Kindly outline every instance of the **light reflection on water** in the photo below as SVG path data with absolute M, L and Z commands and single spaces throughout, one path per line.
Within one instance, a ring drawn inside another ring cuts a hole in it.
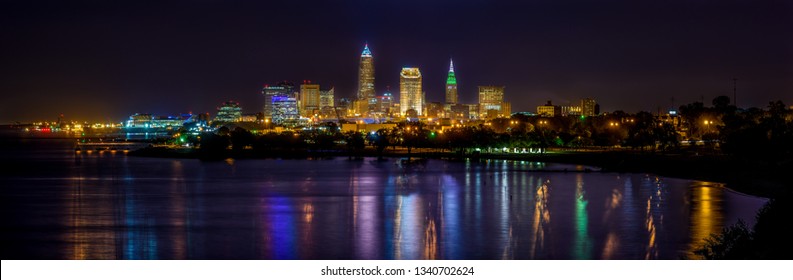
M 7 225 L 2 233 L 3 259 L 28 258 L 77 259 L 674 259 L 694 256 L 690 253 L 702 244 L 702 239 L 739 219 L 753 221 L 754 213 L 766 200 L 731 192 L 719 184 L 632 174 L 537 172 L 537 163 L 498 160 L 457 162 L 430 160 L 423 166 L 400 167 L 392 161 L 304 160 L 240 160 L 229 162 L 136 158 L 108 153 L 104 155 L 73 155 L 30 159 L 40 164 L 58 167 L 34 176 L 3 176 L 3 192 Z M 581 167 L 545 164 L 541 168 L 576 170 Z

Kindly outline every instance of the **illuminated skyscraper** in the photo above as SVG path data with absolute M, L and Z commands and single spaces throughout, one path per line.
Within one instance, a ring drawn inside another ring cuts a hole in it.
M 320 99 L 319 103 L 320 113 L 324 118 L 336 118 L 335 110 L 334 93 L 334 88 L 332 87 L 327 90 L 320 90 Z
M 299 104 L 300 114 L 305 117 L 311 117 L 319 111 L 320 107 L 320 85 L 316 84 L 313 84 L 309 81 L 304 81 L 304 83 L 300 85 L 300 100 Z
M 273 111 L 273 105 L 272 101 L 274 96 L 292 96 L 294 93 L 294 84 L 288 81 L 284 81 L 274 85 L 265 85 L 262 90 L 265 100 L 264 111 L 263 111 L 265 119 L 272 119 Z
M 280 124 L 284 123 L 286 121 L 300 118 L 298 110 L 297 101 L 295 97 L 291 95 L 274 95 L 271 100 L 272 106 L 272 119 L 273 123 Z
M 586 116 L 594 116 L 598 114 L 599 113 L 597 109 L 596 110 L 597 105 L 596 101 L 592 98 L 585 98 L 581 100 L 581 115 Z
M 375 91 L 374 86 L 375 74 L 373 58 L 372 54 L 368 47 L 368 44 L 366 44 L 360 58 L 359 71 L 358 91 L 357 96 L 357 100 L 370 100 L 375 99 Z
M 407 110 L 414 109 L 418 115 L 423 115 L 424 94 L 422 90 L 422 77 L 418 68 L 412 68 L 404 67 L 400 74 L 400 114 L 405 115 Z
M 502 107 L 504 92 L 504 86 L 478 86 L 479 96 L 479 101 L 480 117 L 488 116 L 488 111 L 495 110 L 495 115 L 502 114 Z
M 331 87 L 330 89 L 326 90 L 321 90 L 320 93 L 320 99 L 319 104 L 320 108 L 330 107 L 334 107 L 335 101 L 334 103 L 335 88 Z
M 450 60 L 450 66 L 447 78 L 446 85 L 445 98 L 446 104 L 451 105 L 458 103 L 458 99 L 457 84 L 453 66 L 453 62 L 454 61 Z

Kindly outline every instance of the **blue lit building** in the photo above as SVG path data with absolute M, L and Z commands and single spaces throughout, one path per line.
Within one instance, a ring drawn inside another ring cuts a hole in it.
M 273 115 L 273 107 L 272 98 L 275 96 L 294 96 L 295 85 L 293 83 L 286 81 L 277 83 L 276 85 L 265 85 L 262 90 L 265 100 L 264 110 L 263 111 L 265 119 L 272 119 Z
M 290 95 L 276 95 L 272 97 L 271 101 L 272 109 L 272 119 L 273 123 L 277 124 L 281 124 L 288 120 L 294 120 L 300 118 L 297 101 L 295 97 Z

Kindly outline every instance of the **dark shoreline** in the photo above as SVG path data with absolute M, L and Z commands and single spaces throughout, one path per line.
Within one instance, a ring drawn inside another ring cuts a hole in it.
M 760 162 L 751 162 L 724 155 L 685 155 L 627 151 L 573 151 L 553 152 L 542 154 L 497 154 L 493 153 L 461 155 L 453 152 L 412 152 L 409 157 L 451 160 L 477 159 L 501 159 L 586 165 L 601 168 L 600 172 L 587 169 L 582 172 L 649 173 L 661 176 L 726 183 L 730 189 L 746 194 L 769 198 L 791 193 L 791 189 L 783 171 L 791 169 L 790 165 L 774 166 Z M 295 159 L 345 157 L 353 158 L 378 157 L 378 153 L 371 149 L 352 152 L 337 150 L 318 151 L 301 149 L 260 151 L 246 150 L 229 150 L 210 155 L 202 154 L 198 150 L 155 147 L 129 152 L 130 156 L 169 158 L 190 158 L 206 160 L 222 160 L 227 158 L 242 159 L 263 159 L 270 158 Z M 408 158 L 407 152 L 390 150 L 383 153 L 381 157 L 398 158 Z

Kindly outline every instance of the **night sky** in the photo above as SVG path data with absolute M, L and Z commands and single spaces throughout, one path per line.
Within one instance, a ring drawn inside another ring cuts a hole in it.
M 595 97 L 604 111 L 655 111 L 679 105 L 723 95 L 732 96 L 732 77 L 738 78 L 738 106 L 743 107 L 765 107 L 771 99 L 793 104 L 793 1 L 747 0 L 687 0 L 653 1 L 620 0 L 468 1 L 425 0 L 349 1 L 49 1 L 24 0 L 20 1 L 0 1 L 0 123 L 52 119 L 63 113 L 67 119 L 121 121 L 133 113 L 175 114 L 183 112 L 212 112 L 223 100 L 239 100 L 244 112 L 260 112 L 264 101 L 260 93 L 262 85 L 284 80 L 311 80 L 324 86 L 335 86 L 337 97 L 354 97 L 357 85 L 357 68 L 363 44 L 368 41 L 375 60 L 377 94 L 382 93 L 389 84 L 396 95 L 400 69 L 404 66 L 420 67 L 428 101 L 443 101 L 443 90 L 449 59 L 454 58 L 461 102 L 476 103 L 477 85 L 505 85 L 506 100 L 512 102 L 513 111 L 531 111 L 549 99 L 560 105 L 575 103 L 583 97 Z

